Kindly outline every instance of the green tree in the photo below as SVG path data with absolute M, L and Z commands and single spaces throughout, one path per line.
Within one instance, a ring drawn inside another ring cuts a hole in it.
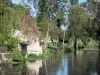
M 86 39 L 88 36 L 89 38 L 88 33 L 88 29 L 90 25 L 91 27 L 91 20 L 86 11 L 84 8 L 77 5 L 73 5 L 75 6 L 70 7 L 68 16 L 69 24 L 67 33 L 69 37 L 73 39 L 74 52 L 75 50 L 76 52 L 77 46 L 77 39 L 85 40 L 83 39 L 85 38 Z
M 20 28 L 21 26 L 21 19 L 23 16 L 24 15 L 29 14 L 29 10 L 24 7 L 20 5 L 12 5 L 14 4 L 9 5 L 8 2 L 9 4 L 8 0 L 3 0 L 5 1 L 1 0 L 0 1 L 0 44 L 6 44 L 8 48 L 8 50 L 12 50 L 13 48 L 17 48 L 17 45 L 19 41 L 18 40 L 18 39 L 12 36 L 16 29 L 22 29 Z
M 89 0 L 88 1 L 88 11 L 90 15 L 92 18 L 92 26 L 89 30 L 89 32 L 92 32 L 88 34 L 90 34 L 90 38 L 91 37 L 96 40 L 99 45 L 100 45 L 100 33 L 99 35 L 100 31 L 100 24 L 99 26 L 100 22 L 100 2 L 97 1 L 99 0 L 91 0 L 93 1 Z
M 54 40 L 57 35 L 58 35 L 59 29 L 58 30 L 57 25 L 60 29 L 60 25 L 63 23 L 67 23 L 65 22 L 66 20 L 65 16 L 66 8 L 66 4 L 67 0 L 38 0 L 36 1 L 34 0 L 28 0 L 32 2 L 33 1 L 33 4 L 35 1 L 35 6 L 37 4 L 36 8 L 37 7 L 36 9 L 38 9 L 37 18 L 37 23 L 40 29 L 42 36 L 48 38 L 49 35 L 51 37 L 51 41 L 53 38 Z M 55 29 L 55 33 L 54 30 L 53 29 Z
M 16 17 L 16 13 L 15 15 L 16 12 L 13 8 L 8 6 L 2 2 L 0 4 L 0 11 L 1 9 L 0 14 L 0 35 L 4 38 L 5 38 L 3 41 L 3 43 L 8 41 L 7 40 L 6 36 L 11 35 L 14 30 L 18 27 L 18 22 L 16 21 L 18 21 Z M 1 44 L 1 40 L 0 42 Z M 8 37 L 8 39 L 9 39 L 9 38 Z

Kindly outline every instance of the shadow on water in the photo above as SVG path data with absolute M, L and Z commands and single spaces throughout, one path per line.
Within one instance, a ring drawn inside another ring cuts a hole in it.
M 97 69 L 98 75 L 100 75 L 100 51 L 99 53 L 97 63 Z
M 1 64 L 0 67 L 0 75 L 100 75 L 100 53 L 98 52 L 92 52 L 82 53 L 81 51 L 77 53 L 68 53 L 63 56 L 57 55 L 59 56 L 54 56 L 50 58 L 47 58 L 42 60 L 38 60 L 34 62 L 29 62 L 27 60 L 25 64 L 14 65 L 7 63 Z

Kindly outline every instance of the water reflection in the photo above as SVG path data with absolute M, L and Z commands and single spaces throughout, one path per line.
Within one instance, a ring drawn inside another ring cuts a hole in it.
M 87 53 L 85 54 L 79 53 L 75 55 L 70 53 L 71 54 L 66 54 L 64 57 L 52 58 L 48 60 L 48 59 L 44 61 L 46 61 L 48 74 L 49 75 L 100 75 L 100 64 L 99 65 L 100 62 L 100 60 L 99 60 L 98 59 L 99 56 L 100 58 L 100 54 L 98 57 L 98 53 L 96 52 L 97 53 L 93 53 L 89 52 L 91 53 Z M 47 75 L 46 73 L 45 66 L 44 66 L 41 68 L 45 70 L 41 70 L 40 68 L 41 74 L 38 75 Z M 98 60 L 99 62 L 99 63 L 98 62 L 97 64 Z M 98 64 L 99 66 L 97 66 Z
M 64 58 L 63 56 L 63 60 L 62 58 L 61 63 L 62 67 L 59 67 L 59 68 L 55 75 L 68 75 L 68 60 L 66 55 Z
M 15 65 L 10 64 L 6 63 L 0 65 L 0 75 L 100 75 L 100 53 L 94 52 L 93 53 L 89 52 L 90 53 L 78 53 L 75 55 L 71 53 L 69 54 L 65 54 L 65 56 L 55 56 L 51 58 L 40 60 L 38 60 L 34 62 L 29 62 L 27 60 L 25 64 Z
M 42 60 L 38 60 L 32 63 L 33 62 L 30 62 L 26 61 L 26 63 L 28 71 L 28 75 L 38 75 L 39 74 L 39 70 L 41 66 L 42 68 Z

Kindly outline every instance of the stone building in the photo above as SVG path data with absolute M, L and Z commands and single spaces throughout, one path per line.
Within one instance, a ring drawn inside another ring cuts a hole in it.
M 37 55 L 42 54 L 42 45 L 41 47 L 38 39 L 39 38 L 35 38 L 35 41 L 34 39 L 32 40 L 33 39 L 28 39 L 21 31 L 17 30 L 16 30 L 13 36 L 18 38 L 21 42 L 18 44 L 18 48 L 20 51 L 25 50 L 28 54 L 32 53 Z

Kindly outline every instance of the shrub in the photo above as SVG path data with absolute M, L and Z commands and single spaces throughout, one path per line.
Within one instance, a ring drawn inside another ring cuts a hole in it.
M 46 51 L 42 54 L 44 55 L 42 56 L 49 57 L 53 55 L 51 51 L 49 50 L 51 49 L 49 49 L 45 50 Z
M 39 57 L 35 54 L 28 54 L 27 56 L 27 60 L 30 61 L 34 61 Z
M 17 50 L 18 49 L 13 49 L 11 53 L 11 57 L 13 61 L 19 61 L 17 62 L 24 60 L 24 56 L 23 58 L 21 51 Z
M 14 37 L 10 37 L 10 39 L 7 39 L 7 45 L 8 51 L 13 51 L 14 48 L 17 48 L 19 40 L 18 39 Z

